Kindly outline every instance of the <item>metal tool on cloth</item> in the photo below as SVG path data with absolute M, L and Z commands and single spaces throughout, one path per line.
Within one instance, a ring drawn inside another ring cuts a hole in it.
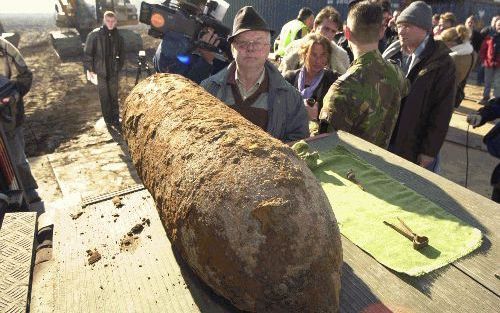
M 429 245 L 429 241 L 428 237 L 424 236 L 420 236 L 413 232 L 403 221 L 403 220 L 398 217 L 397 219 L 398 219 L 401 224 L 403 228 L 403 229 L 386 221 L 383 221 L 383 223 L 389 226 L 413 242 L 413 247 L 415 250 L 419 250 Z
M 352 169 L 349 169 L 346 174 L 346 178 L 357 185 L 358 185 L 359 188 L 364 191 L 365 190 L 362 184 L 358 181 L 354 172 Z

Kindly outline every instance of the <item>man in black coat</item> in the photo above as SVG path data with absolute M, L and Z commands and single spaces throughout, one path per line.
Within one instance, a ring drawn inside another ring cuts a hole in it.
M 119 127 L 118 80 L 119 82 L 119 72 L 122 68 L 125 60 L 123 39 L 120 35 L 116 27 L 117 19 L 114 12 L 108 11 L 104 13 L 103 22 L 103 26 L 92 31 L 87 37 L 85 48 L 85 58 L 84 63 L 86 68 L 90 71 L 90 75 L 94 77 L 97 76 L 98 93 L 101 104 L 102 114 L 107 125 L 112 126 Z
M 434 172 L 439 172 L 439 152 L 444 142 L 452 115 L 456 96 L 455 67 L 453 60 L 449 55 L 450 51 L 442 41 L 435 41 L 432 36 L 432 8 L 422 1 L 413 2 L 399 15 L 397 22 L 399 41 L 394 43 L 384 52 L 383 57 L 400 64 L 411 84 L 410 94 L 402 101 L 397 124 L 392 136 L 389 151 Z

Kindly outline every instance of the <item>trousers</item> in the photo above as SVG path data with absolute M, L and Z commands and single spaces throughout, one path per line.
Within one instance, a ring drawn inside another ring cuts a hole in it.
M 118 76 L 113 76 L 108 78 L 98 77 L 98 93 L 103 117 L 106 124 L 115 124 L 119 122 L 119 115 L 118 92 Z
M 20 182 L 23 187 L 25 191 L 33 190 L 38 188 L 36 181 L 33 176 L 26 156 L 25 151 L 24 130 L 22 126 L 18 126 L 14 128 L 14 130 L 5 132 L 7 143 L 11 156 L 13 165 L 16 167 L 19 177 Z

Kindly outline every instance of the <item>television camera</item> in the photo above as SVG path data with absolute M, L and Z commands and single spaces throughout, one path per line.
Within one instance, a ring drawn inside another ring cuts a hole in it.
M 148 33 L 150 36 L 161 39 L 166 32 L 175 32 L 183 34 L 190 39 L 194 49 L 199 48 L 219 53 L 227 54 L 229 51 L 229 45 L 226 39 L 231 33 L 231 29 L 224 25 L 221 21 L 229 5 L 224 0 L 210 0 L 205 3 L 205 0 L 183 0 L 175 1 L 167 0 L 160 4 L 152 4 L 145 2 L 141 2 L 139 21 L 150 26 Z M 217 47 L 200 40 L 205 33 L 207 28 L 212 28 L 219 39 L 219 43 Z

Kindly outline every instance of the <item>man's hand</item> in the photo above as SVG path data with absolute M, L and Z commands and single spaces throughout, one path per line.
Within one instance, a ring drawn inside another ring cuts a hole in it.
M 13 103 L 16 103 L 20 97 L 20 96 L 19 92 L 15 91 L 10 96 L 0 99 L 1 104 L 4 105 L 9 105 Z
M 309 100 L 305 99 L 304 100 L 304 105 L 308 114 L 309 118 L 309 120 L 313 121 L 317 121 L 319 112 L 318 111 L 318 104 L 315 100 L 313 106 L 310 106 L 307 101 Z
M 469 114 L 467 117 L 467 122 L 475 128 L 479 126 L 480 126 L 482 119 L 481 115 L 477 114 Z
M 426 168 L 427 167 L 436 159 L 433 157 L 428 156 L 423 154 L 419 154 L 418 159 L 419 166 Z
M 217 34 L 215 34 L 214 29 L 210 28 L 206 28 L 205 32 L 203 35 L 199 40 L 215 47 L 219 45 L 220 41 Z M 197 51 L 200 55 L 207 63 L 212 64 L 215 57 L 215 52 L 199 48 L 198 47 Z

